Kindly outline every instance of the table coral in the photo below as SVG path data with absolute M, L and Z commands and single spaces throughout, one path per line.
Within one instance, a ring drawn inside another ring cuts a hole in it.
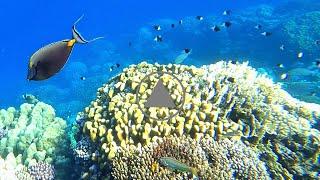
M 319 130 L 315 129 L 316 119 L 320 118 L 318 111 L 320 107 L 314 107 L 293 98 L 270 79 L 263 75 L 260 75 L 246 63 L 241 64 L 237 63 L 220 61 L 215 64 L 199 67 L 169 64 L 165 65 L 142 63 L 125 68 L 123 72 L 111 79 L 98 90 L 97 97 L 84 111 L 83 123 L 75 125 L 79 130 L 77 137 L 78 142 L 84 136 L 88 136 L 99 152 L 99 157 L 93 160 L 93 164 L 98 164 L 101 171 L 106 173 L 112 159 L 118 155 L 118 150 L 126 147 L 139 148 L 147 146 L 165 137 L 172 136 L 189 136 L 199 141 L 207 135 L 218 139 L 228 138 L 238 140 L 240 139 L 247 144 L 251 144 L 257 152 L 262 150 L 259 145 L 263 142 L 266 134 L 274 134 L 279 141 L 289 137 L 290 142 L 302 146 L 294 153 L 302 155 L 297 162 L 303 167 L 307 176 L 314 177 L 319 165 L 315 164 L 304 165 L 302 158 L 308 158 L 304 150 L 314 154 L 313 159 L 319 159 Z M 186 92 L 185 101 L 181 113 L 169 120 L 157 120 L 147 117 L 139 108 L 138 103 L 147 115 L 161 119 L 175 113 L 176 109 L 157 108 L 153 107 L 147 108 L 143 104 L 151 93 L 152 89 L 160 77 L 176 104 L 181 104 L 182 89 L 174 79 L 169 76 L 163 76 L 159 77 L 150 75 L 147 81 L 139 84 L 145 76 L 158 71 L 172 73 L 180 80 Z M 295 167 L 288 165 L 286 166 L 280 162 L 280 168 L 270 175 L 276 178 L 286 178 L 285 172 L 293 173 Z M 266 164 L 270 166 L 277 163 L 276 159 L 268 159 Z M 270 155 L 276 153 L 271 147 L 267 147 Z M 278 153 L 276 158 L 285 158 L 284 155 Z M 137 91 L 141 101 L 137 103 L 136 94 Z M 312 143 L 300 143 L 310 141 L 310 137 L 314 137 Z M 302 137 L 299 139 L 293 138 L 296 136 Z M 283 144 L 286 148 L 289 144 Z

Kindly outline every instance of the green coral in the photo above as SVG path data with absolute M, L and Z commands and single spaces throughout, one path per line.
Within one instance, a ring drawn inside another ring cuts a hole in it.
M 3 124 L 8 130 L 7 136 L 6 136 L 0 140 L 0 156 L 5 156 L 10 153 L 12 153 L 17 156 L 21 157 L 22 164 L 29 166 L 36 164 L 38 162 L 46 162 L 52 164 L 57 167 L 57 169 L 67 166 L 70 161 L 68 151 L 69 147 L 66 130 L 67 126 L 66 121 L 60 118 L 55 116 L 55 110 L 49 105 L 39 101 L 37 104 L 30 104 L 26 103 L 21 105 L 19 110 L 12 108 L 8 108 L 8 110 L 0 110 L 0 124 Z

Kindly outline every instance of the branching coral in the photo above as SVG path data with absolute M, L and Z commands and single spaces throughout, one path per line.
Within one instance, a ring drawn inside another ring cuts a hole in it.
M 33 180 L 32 176 L 28 173 L 27 168 L 23 165 L 21 163 L 21 156 L 15 157 L 13 153 L 11 153 L 7 155 L 5 159 L 2 159 L 0 155 L 0 180 L 9 180 L 7 179 L 14 180 Z
M 23 165 L 30 166 L 35 164 L 38 162 L 46 162 L 54 165 L 59 168 L 67 166 L 70 161 L 68 151 L 68 144 L 66 136 L 66 122 L 62 119 L 55 116 L 55 111 L 51 106 L 41 102 L 34 104 L 30 104 L 26 103 L 21 105 L 19 110 L 12 108 L 8 108 L 8 110 L 0 110 L 0 123 L 6 126 L 8 135 L 0 139 L 0 155 L 5 156 L 10 153 L 20 157 Z
M 246 63 L 222 62 L 198 68 L 193 66 L 175 65 L 171 64 L 165 65 L 143 63 L 125 68 L 123 72 L 111 79 L 98 90 L 96 99 L 84 110 L 83 125 L 77 125 L 79 130 L 78 141 L 84 136 L 89 136 L 91 142 L 96 144 L 100 156 L 94 161 L 103 171 L 118 153 L 118 149 L 129 147 L 136 148 L 147 146 L 165 137 L 172 136 L 187 136 L 199 140 L 203 137 L 208 136 L 220 139 L 228 138 L 241 140 L 258 147 L 257 151 L 263 150 L 259 148 L 266 133 L 275 135 L 279 142 L 286 137 L 300 136 L 305 141 L 310 141 L 311 134 L 319 139 L 319 131 L 313 127 L 315 120 L 320 117 L 318 112 L 320 108 L 294 99 L 277 84 L 273 84 L 272 80 L 258 73 Z M 174 78 L 166 75 L 160 76 L 148 74 L 161 71 L 176 75 L 186 92 L 185 103 L 178 115 L 169 120 L 155 120 L 154 118 L 163 118 L 175 113 L 175 109 L 166 108 L 146 107 L 144 105 L 158 79 L 162 80 L 164 85 L 168 90 L 177 106 L 181 104 L 182 89 Z M 301 146 L 297 153 L 307 150 L 315 154 L 315 158 L 319 158 L 318 145 L 308 143 Z M 277 178 L 287 177 L 284 172 L 295 168 L 290 166 L 284 166 L 271 174 Z M 315 172 L 313 164 L 304 165 L 301 159 L 297 161 L 312 178 Z M 137 106 L 142 106 L 143 111 L 153 118 L 148 118 Z M 302 144 L 297 139 L 291 138 L 292 143 Z M 268 165 L 279 163 L 271 159 Z M 268 146 L 268 152 L 273 153 L 274 149 Z M 141 101 L 139 103 L 136 98 L 136 91 Z M 147 75 L 147 81 L 139 84 Z

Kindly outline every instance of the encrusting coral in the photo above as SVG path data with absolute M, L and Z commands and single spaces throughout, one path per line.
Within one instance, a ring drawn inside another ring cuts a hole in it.
M 0 139 L 0 156 L 4 157 L 11 153 L 20 158 L 22 164 L 28 167 L 36 164 L 40 162 L 45 162 L 53 165 L 59 169 L 67 166 L 70 159 L 68 156 L 68 144 L 66 132 L 67 125 L 64 120 L 55 116 L 55 111 L 51 106 L 41 102 L 34 104 L 25 103 L 21 105 L 19 111 L 12 107 L 11 107 L 6 110 L 2 109 L 0 112 L 0 125 L 6 127 L 7 135 Z
M 271 171 L 271 178 L 285 178 L 293 176 L 297 171 L 297 167 L 301 167 L 305 172 L 296 173 L 296 177 L 308 177 L 313 178 L 317 176 L 319 165 L 311 162 L 304 164 L 303 158 L 309 158 L 308 154 L 313 154 L 312 159 L 319 160 L 319 129 L 315 129 L 316 119 L 320 118 L 320 107 L 301 102 L 293 98 L 270 79 L 264 75 L 260 75 L 246 63 L 240 64 L 232 61 L 228 62 L 219 61 L 215 64 L 199 67 L 169 64 L 165 65 L 142 63 L 125 68 L 123 72 L 111 79 L 98 90 L 96 99 L 85 109 L 81 124 L 75 126 L 79 131 L 75 138 L 79 141 L 84 136 L 88 136 L 99 152 L 99 156 L 92 158 L 92 163 L 98 165 L 100 171 L 106 173 L 110 163 L 119 154 L 118 150 L 128 147 L 132 149 L 145 147 L 165 137 L 174 136 L 188 136 L 198 141 L 207 136 L 219 139 L 227 138 L 235 140 L 242 140 L 246 144 L 250 144 L 257 152 L 264 151 L 266 156 L 272 156 L 276 158 L 265 159 L 267 166 L 271 167 L 277 165 L 278 169 Z M 182 111 L 169 120 L 162 120 L 171 115 L 177 113 L 177 109 L 151 107 L 147 108 L 144 104 L 152 92 L 153 88 L 160 78 L 177 106 L 182 106 Z M 278 152 L 286 148 L 273 148 L 261 142 L 269 142 L 267 134 L 276 136 L 272 142 L 290 149 L 292 144 L 299 147 L 292 153 L 299 156 L 294 165 L 286 164 L 276 159 L 284 159 L 287 154 Z M 167 74 L 160 76 L 156 72 L 173 73 L 181 83 L 186 93 L 183 101 L 183 90 L 178 81 Z M 289 142 L 285 144 L 281 141 L 287 138 Z M 141 98 L 138 103 L 136 97 Z

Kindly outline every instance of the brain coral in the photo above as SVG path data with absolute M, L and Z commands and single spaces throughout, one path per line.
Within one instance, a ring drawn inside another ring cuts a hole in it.
M 59 169 L 67 165 L 69 159 L 67 155 L 68 153 L 68 144 L 66 136 L 66 131 L 67 125 L 64 120 L 55 116 L 55 111 L 51 106 L 41 102 L 36 103 L 38 104 L 30 104 L 26 103 L 21 105 L 19 111 L 11 107 L 6 110 L 2 109 L 0 112 L 0 125 L 7 127 L 7 135 L 0 139 L 0 155 L 5 156 L 10 153 L 12 153 L 21 159 L 21 163 L 27 166 L 31 166 L 39 162 L 46 162 L 52 164 Z
M 220 61 L 215 64 L 199 67 L 169 64 L 165 65 L 142 63 L 125 68 L 123 72 L 111 79 L 98 90 L 96 99 L 85 110 L 81 125 L 77 124 L 80 133 L 77 137 L 78 142 L 84 136 L 88 136 L 99 152 L 92 158 L 93 164 L 97 164 L 102 172 L 106 173 L 110 166 L 110 162 L 118 153 L 119 149 L 128 147 L 135 148 L 142 148 L 169 136 L 189 136 L 198 141 L 207 136 L 218 138 L 240 139 L 247 144 L 251 144 L 256 151 L 265 151 L 264 155 L 267 167 L 276 167 L 270 176 L 277 178 L 289 178 L 298 171 L 297 167 L 301 167 L 305 172 L 298 173 L 297 177 L 307 176 L 316 177 L 320 164 L 314 164 L 310 160 L 309 164 L 302 164 L 303 160 L 313 154 L 312 160 L 319 160 L 319 129 L 315 129 L 316 121 L 320 116 L 320 107 L 301 102 L 293 98 L 278 85 L 264 75 L 260 75 L 246 63 L 241 64 L 233 62 L 226 62 Z M 158 71 L 172 73 L 178 78 L 186 92 L 185 102 L 177 116 L 169 120 L 157 120 L 148 117 L 163 118 L 176 113 L 175 109 L 165 108 L 145 107 L 144 103 L 151 93 L 158 79 L 161 79 L 176 104 L 181 104 L 182 89 L 173 77 L 164 75 L 160 77 L 148 74 Z M 296 164 L 292 165 L 277 161 L 277 159 L 285 159 L 287 154 L 281 153 L 281 150 L 292 149 L 292 144 L 298 147 L 293 154 L 297 157 Z M 281 144 L 281 149 L 262 144 L 269 141 L 269 137 L 274 137 L 272 141 L 278 148 Z M 142 107 L 147 116 L 139 109 L 138 104 Z M 140 99 L 139 103 L 136 98 L 136 90 Z M 287 138 L 289 142 L 285 144 L 282 140 Z M 148 75 L 147 80 L 138 85 Z

